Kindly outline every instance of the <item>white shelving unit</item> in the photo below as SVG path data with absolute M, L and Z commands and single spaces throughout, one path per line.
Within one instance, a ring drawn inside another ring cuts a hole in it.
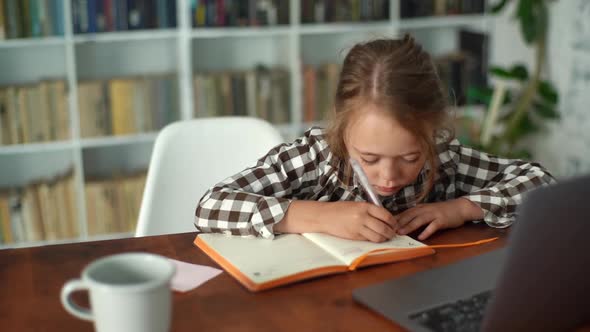
M 375 22 L 310 24 L 300 23 L 300 1 L 290 0 L 290 25 L 261 27 L 193 28 L 190 22 L 190 0 L 177 0 L 177 29 L 114 32 L 94 34 L 74 35 L 71 20 L 71 0 L 64 0 L 65 37 L 34 38 L 0 41 L 0 86 L 35 81 L 45 78 L 65 78 L 69 89 L 68 100 L 72 140 L 56 142 L 0 146 L 0 188 L 22 186 L 34 180 L 52 176 L 73 166 L 78 200 L 79 237 L 68 241 L 81 241 L 112 236 L 88 237 L 84 193 L 84 180 L 89 175 L 107 175 L 123 167 L 147 167 L 156 133 L 144 133 L 136 135 L 95 138 L 81 138 L 78 111 L 77 83 L 80 79 L 160 73 L 173 73 L 178 76 L 180 120 L 192 119 L 194 101 L 193 97 L 192 74 L 200 70 L 249 69 L 260 63 L 271 66 L 283 66 L 290 71 L 290 101 L 291 123 L 277 126 L 288 142 L 314 123 L 302 123 L 302 64 L 320 64 L 330 62 L 341 62 L 347 48 L 360 41 L 372 38 L 398 36 L 405 31 L 412 33 L 434 56 L 458 48 L 456 29 L 463 26 L 491 33 L 491 18 L 486 15 L 467 15 L 399 20 L 399 0 L 390 0 L 390 20 Z M 0 248 L 46 244 L 55 242 L 39 242 L 5 245 Z M 113 238 L 131 234 L 113 234 Z

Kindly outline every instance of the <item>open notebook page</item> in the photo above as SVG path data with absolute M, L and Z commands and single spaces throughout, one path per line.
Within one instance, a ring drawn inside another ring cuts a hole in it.
M 304 233 L 303 236 L 307 238 L 322 248 L 348 265 L 349 265 L 358 257 L 374 250 L 381 249 L 402 249 L 422 247 L 426 245 L 407 236 L 403 235 L 396 235 L 392 240 L 381 243 L 375 243 L 367 241 L 352 240 L 344 239 L 321 233 Z
M 345 266 L 342 262 L 332 256 L 307 239 L 297 234 L 288 234 L 276 236 L 274 240 L 246 237 L 231 236 L 220 234 L 201 233 L 199 237 L 244 274 L 256 283 L 263 283 L 300 272 L 328 266 Z

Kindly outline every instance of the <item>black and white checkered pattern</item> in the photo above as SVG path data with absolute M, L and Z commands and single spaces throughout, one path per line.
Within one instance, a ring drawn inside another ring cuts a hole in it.
M 331 153 L 324 136 L 325 130 L 318 128 L 312 128 L 293 143 L 279 145 L 258 161 L 256 165 L 228 178 L 211 188 L 201 199 L 196 210 L 195 226 L 199 232 L 222 232 L 235 235 L 254 235 L 270 239 L 274 237 L 273 226 L 282 219 L 292 200 L 337 201 L 368 201 L 356 178 L 345 182 L 344 170 L 345 164 Z M 493 227 L 508 227 L 514 220 L 517 205 L 521 202 L 523 193 L 533 188 L 555 182 L 552 176 L 538 164 L 495 157 L 461 145 L 456 139 L 449 144 L 439 147 L 439 161 L 437 179 L 433 188 L 424 201 L 433 202 L 464 197 L 479 205 L 484 212 L 484 222 Z M 394 196 L 383 198 L 382 203 L 394 215 L 414 206 L 429 172 L 429 167 L 425 167 L 412 185 L 405 187 Z

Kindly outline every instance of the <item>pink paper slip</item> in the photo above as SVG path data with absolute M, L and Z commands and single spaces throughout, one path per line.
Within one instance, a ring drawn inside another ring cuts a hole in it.
M 176 270 L 175 274 L 171 281 L 171 288 L 176 291 L 185 292 L 193 289 L 197 287 L 221 273 L 223 271 L 218 269 L 207 266 L 192 264 L 172 259 L 168 259 L 175 265 Z

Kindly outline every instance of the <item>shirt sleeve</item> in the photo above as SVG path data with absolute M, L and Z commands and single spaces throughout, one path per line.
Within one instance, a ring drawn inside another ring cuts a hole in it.
M 292 200 L 304 197 L 317 183 L 326 148 L 324 141 L 319 139 L 314 133 L 317 129 L 312 129 L 301 138 L 290 144 L 285 144 L 275 147 L 265 156 L 258 160 L 256 165 L 226 179 L 209 189 L 201 199 L 196 209 L 194 224 L 198 231 L 205 232 L 221 232 L 236 235 L 252 235 L 270 239 L 274 238 L 273 227 L 276 223 L 282 220 Z
M 501 158 L 463 146 L 457 143 L 451 149 L 455 150 L 458 161 L 455 185 L 456 192 L 464 194 L 458 196 L 468 199 L 482 208 L 484 215 L 483 221 L 490 226 L 499 228 L 508 227 L 514 222 L 516 215 L 516 209 L 526 192 L 537 187 L 552 184 L 556 182 L 552 175 L 539 164 L 526 162 L 521 160 Z

